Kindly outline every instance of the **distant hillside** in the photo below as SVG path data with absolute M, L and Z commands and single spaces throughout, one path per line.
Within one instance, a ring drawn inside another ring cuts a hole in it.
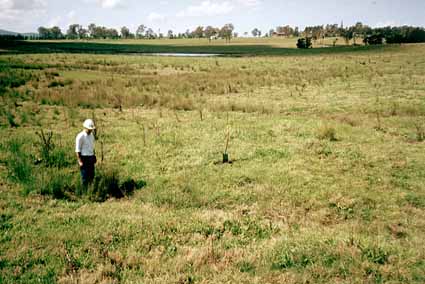
M 0 35 L 18 35 L 18 33 L 5 30 L 0 29 Z
M 39 36 L 38 33 L 18 33 L 1 29 L 0 30 L 0 36 L 16 36 L 20 35 L 27 38 L 37 38 Z

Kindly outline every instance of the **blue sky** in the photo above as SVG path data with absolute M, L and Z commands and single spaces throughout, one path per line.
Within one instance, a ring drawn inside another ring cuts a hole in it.
M 317 0 L 205 0 L 185 0 L 177 1 L 163 0 L 147 1 L 125 0 L 69 0 L 65 1 L 51 0 L 0 0 L 0 28 L 20 32 L 29 32 L 36 31 L 39 26 L 48 26 L 59 25 L 65 33 L 69 24 L 76 23 L 86 26 L 91 23 L 117 28 L 127 25 L 133 33 L 139 24 L 143 24 L 155 30 L 165 33 L 170 29 L 176 32 L 183 32 L 188 28 L 192 30 L 198 25 L 222 26 L 227 23 L 233 23 L 236 31 L 240 33 L 249 32 L 256 27 L 265 32 L 280 25 L 298 26 L 302 28 L 308 25 L 314 25 L 344 22 L 344 25 L 351 25 L 359 21 L 374 27 L 392 25 L 404 25 L 425 26 L 425 0 Z

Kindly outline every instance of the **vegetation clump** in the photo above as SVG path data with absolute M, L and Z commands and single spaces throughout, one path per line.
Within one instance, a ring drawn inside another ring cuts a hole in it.
M 337 141 L 336 130 L 335 128 L 329 125 L 325 124 L 325 125 L 320 126 L 318 130 L 317 137 L 322 140 Z
M 7 165 L 9 180 L 21 186 L 25 194 L 34 193 L 38 193 L 42 195 L 50 196 L 56 199 L 64 199 L 75 200 L 79 198 L 87 197 L 91 200 L 98 202 L 102 202 L 110 198 L 120 198 L 131 196 L 135 190 L 140 189 L 147 184 L 142 180 L 136 181 L 130 178 L 122 178 L 116 169 L 99 167 L 94 182 L 87 188 L 83 187 L 79 178 L 79 174 L 72 170 L 72 161 L 73 157 L 67 155 L 65 149 L 54 143 L 53 136 L 53 132 L 45 132 L 41 130 L 37 134 L 39 141 L 35 144 L 39 146 L 39 157 L 25 150 L 27 143 L 22 140 L 11 140 L 7 143 L 6 148 L 8 152 Z
M 136 181 L 130 178 L 122 179 L 116 169 L 102 168 L 97 171 L 93 184 L 89 185 L 88 192 L 90 198 L 94 201 L 101 202 L 106 200 L 109 198 L 117 198 L 117 199 L 130 196 L 133 194 L 136 189 L 140 189 L 147 184 L 142 180 Z
M 299 38 L 297 42 L 297 48 L 301 49 L 305 49 L 312 48 L 312 42 L 310 37 L 305 37 L 307 38 Z

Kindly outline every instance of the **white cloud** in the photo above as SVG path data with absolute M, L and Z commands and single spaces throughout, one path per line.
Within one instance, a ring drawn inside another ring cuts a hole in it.
M 147 17 L 150 22 L 160 21 L 164 21 L 165 20 L 165 16 L 161 14 L 155 12 L 151 12 L 148 16 L 149 17 Z
M 84 0 L 84 2 L 89 3 L 94 3 L 101 7 L 102 8 L 109 9 L 120 8 L 124 7 L 124 4 L 125 0 Z
M 74 10 L 70 10 L 72 11 L 68 12 L 67 17 L 70 21 L 71 20 L 75 19 L 76 13 Z
M 24 11 L 41 9 L 46 8 L 47 4 L 45 0 L 0 0 L 0 9 L 4 10 L 6 9 L 18 11 Z
M 216 2 L 207 0 L 202 2 L 198 5 L 192 5 L 181 11 L 177 13 L 177 17 L 193 17 L 212 16 L 216 16 L 223 15 L 231 13 L 234 9 L 234 5 L 233 5 L 228 1 L 220 2 Z
M 237 3 L 244 6 L 249 7 L 257 7 L 261 5 L 262 3 L 262 1 L 260 0 L 236 0 Z
M 102 8 L 111 9 L 121 7 L 124 5 L 123 0 L 98 0 L 99 3 Z
M 376 23 L 374 27 L 385 27 L 392 26 L 390 27 L 395 26 L 402 26 L 402 24 L 389 20 L 391 21 L 387 21 L 381 22 Z
M 59 25 L 61 21 L 61 17 L 59 16 L 57 16 L 49 20 L 48 25 L 47 23 L 47 27 L 50 27 L 59 26 Z
M 70 10 L 72 11 L 68 12 L 66 16 L 67 20 L 67 26 L 68 26 L 72 24 L 76 24 L 78 22 L 77 18 L 77 14 L 76 13 L 74 10 Z
M 46 11 L 47 5 L 46 0 L 0 0 L 0 20 L 15 20 L 19 18 L 28 13 L 31 13 L 32 16 L 37 15 Z

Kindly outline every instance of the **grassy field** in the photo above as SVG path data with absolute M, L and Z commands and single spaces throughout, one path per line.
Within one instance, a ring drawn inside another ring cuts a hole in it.
M 102 40 L 68 40 L 67 42 L 79 43 L 84 42 L 89 42 L 128 45 L 152 45 L 165 46 L 169 45 L 174 46 L 203 46 L 207 45 L 218 46 L 251 46 L 260 45 L 281 48 L 295 48 L 298 38 L 294 37 L 289 38 L 285 37 L 255 38 L 251 37 L 247 38 L 242 37 L 238 38 L 234 38 L 228 43 L 225 39 L 209 40 L 204 38 L 196 39 L 170 39 L 166 38 L 160 39 L 131 39 L 109 40 L 108 39 Z M 344 39 L 340 37 L 329 38 L 331 37 L 321 40 L 313 41 L 314 47 L 324 47 L 333 45 L 334 39 L 337 46 L 346 45 L 346 43 Z M 59 41 L 50 40 L 49 42 L 53 43 L 62 42 Z M 357 39 L 356 43 L 361 43 L 362 39 Z M 46 40 L 35 41 L 38 42 L 46 42 Z M 353 39 L 348 43 L 353 45 Z
M 425 283 L 425 277 L 425 150 L 425 45 L 386 46 L 377 48 L 341 47 L 302 51 L 262 44 L 268 48 L 267 56 L 184 58 L 138 56 L 105 52 L 101 54 L 84 54 L 63 48 L 54 53 L 44 45 L 62 46 L 82 43 L 30 43 L 32 50 L 9 46 L 0 48 L 9 50 L 0 56 L 0 252 L 0 283 Z M 116 170 L 119 178 L 147 182 L 145 186 L 124 198 L 109 198 L 102 203 L 89 192 L 78 192 L 79 174 L 73 151 L 75 138 L 84 119 L 94 117 L 98 126 L 97 156 L 104 155 L 97 168 L 101 174 Z M 54 146 L 48 160 L 38 134 L 52 130 Z M 145 48 L 133 43 L 102 43 L 106 50 L 123 50 L 121 46 L 132 45 L 136 51 Z M 228 152 L 232 163 L 221 163 L 227 135 L 229 140 Z M 255 54 L 256 48 L 247 44 L 246 55 Z M 203 45 L 192 47 L 204 52 Z M 219 46 L 224 51 L 231 47 Z
M 49 53 L 110 54 L 124 54 L 165 53 L 201 53 L 218 54 L 222 56 L 240 57 L 243 56 L 256 56 L 260 55 L 265 56 L 313 55 L 357 52 L 380 49 L 382 48 L 378 46 L 352 46 L 352 40 L 348 46 L 342 38 L 337 38 L 336 45 L 334 48 L 330 48 L 336 38 L 328 38 L 321 40 L 314 41 L 313 44 L 314 49 L 307 50 L 300 50 L 296 48 L 297 38 L 237 38 L 228 43 L 224 40 L 214 40 L 210 42 L 206 39 L 188 39 L 124 40 L 66 40 L 52 41 L 42 40 L 38 41 L 4 42 L 0 42 L 0 54 L 39 53 Z M 362 42 L 358 38 L 357 43 Z

